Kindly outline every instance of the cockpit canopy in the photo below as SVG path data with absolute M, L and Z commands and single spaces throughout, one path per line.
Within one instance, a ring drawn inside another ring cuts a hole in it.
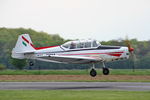
M 62 47 L 66 48 L 67 49 L 73 49 L 86 48 L 90 48 L 97 47 L 101 45 L 98 41 L 94 40 L 77 40 L 75 41 L 70 41 L 63 44 Z

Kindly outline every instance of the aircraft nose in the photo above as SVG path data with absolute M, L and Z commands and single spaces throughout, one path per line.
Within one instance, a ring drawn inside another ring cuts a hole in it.
M 129 52 L 133 52 L 134 50 L 134 48 L 129 48 Z
M 129 57 L 129 52 L 130 52 L 128 48 L 129 47 L 123 47 L 124 49 L 124 58 L 128 59 Z

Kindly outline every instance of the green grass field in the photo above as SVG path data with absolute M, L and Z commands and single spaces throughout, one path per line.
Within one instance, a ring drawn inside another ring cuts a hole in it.
M 150 91 L 110 91 L 108 90 L 104 91 L 98 90 L 0 90 L 0 100 L 150 100 Z
M 0 75 L 89 75 L 90 70 L 2 70 L 1 72 L 0 70 Z M 136 69 L 134 73 L 131 69 L 110 69 L 110 74 L 113 75 L 150 75 L 150 69 Z M 102 74 L 102 70 L 101 69 L 97 69 L 97 73 L 100 75 Z

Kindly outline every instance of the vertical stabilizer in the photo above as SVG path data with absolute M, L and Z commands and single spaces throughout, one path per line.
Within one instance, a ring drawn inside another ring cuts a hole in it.
M 23 59 L 24 58 L 24 54 L 27 53 L 34 53 L 36 51 L 33 45 L 29 35 L 27 34 L 21 34 L 23 35 L 19 35 L 17 42 L 15 46 L 15 48 L 13 48 L 12 53 L 12 57 L 14 58 Z

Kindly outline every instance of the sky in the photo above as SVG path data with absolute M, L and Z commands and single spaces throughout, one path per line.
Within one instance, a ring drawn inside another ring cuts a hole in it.
M 62 37 L 66 39 L 95 39 L 101 41 L 106 41 L 114 39 L 118 39 L 122 38 L 123 40 L 127 35 L 129 39 L 136 38 L 139 40 L 150 40 L 150 0 L 0 0 L 0 27 L 15 28 L 31 28 L 37 31 L 42 31 L 46 32 L 50 34 L 58 34 Z

